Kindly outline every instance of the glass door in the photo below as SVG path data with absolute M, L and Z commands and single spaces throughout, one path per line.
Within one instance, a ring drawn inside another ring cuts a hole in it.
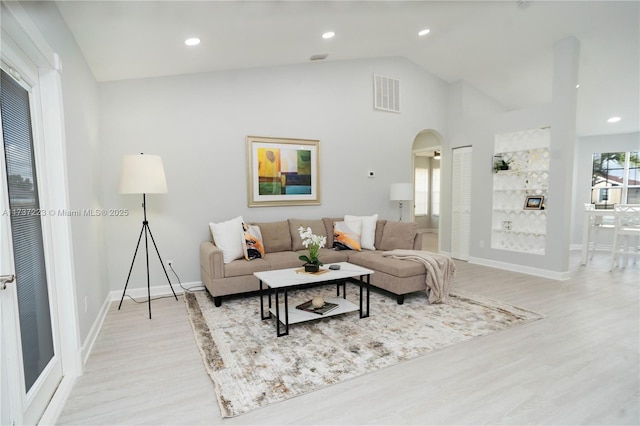
M 34 146 L 32 116 L 32 87 L 21 79 L 19 73 L 3 64 L 1 79 L 1 94 L 2 142 L 0 150 L 0 275 L 5 276 L 15 275 L 15 279 L 4 286 L 0 284 L 0 314 L 2 321 L 0 341 L 0 383 L 1 389 L 0 419 L 3 424 L 36 424 L 46 408 L 62 377 L 58 330 L 53 313 L 55 309 L 53 285 L 48 278 L 45 238 L 43 232 L 43 219 L 46 215 L 46 210 L 41 208 L 38 190 L 38 179 Z

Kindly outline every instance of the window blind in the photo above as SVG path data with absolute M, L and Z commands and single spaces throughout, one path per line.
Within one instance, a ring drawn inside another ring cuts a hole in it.
M 6 73 L 2 70 L 1 81 L 1 108 L 3 139 L 6 165 L 14 260 L 23 361 L 24 365 L 25 391 L 29 390 L 54 355 L 49 299 L 45 264 L 41 217 L 34 157 L 31 118 L 28 92 Z

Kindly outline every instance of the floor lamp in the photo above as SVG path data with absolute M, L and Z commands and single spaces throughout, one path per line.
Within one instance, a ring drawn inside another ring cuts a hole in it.
M 146 205 L 146 194 L 163 193 L 167 193 L 167 184 L 161 157 L 157 155 L 149 155 L 141 154 L 139 155 L 126 155 L 124 159 L 120 183 L 120 193 L 125 194 L 143 194 L 143 200 L 142 204 L 144 217 L 136 248 L 118 309 L 120 310 L 128 285 L 143 234 L 145 247 L 149 316 L 151 320 L 151 307 L 149 261 L 149 256 L 148 237 L 150 237 L 170 287 L 176 300 L 178 300 L 175 292 L 173 288 L 147 220 Z
M 408 201 L 413 199 L 413 189 L 411 183 L 395 183 L 391 184 L 390 195 L 390 201 L 399 201 L 399 221 L 402 221 L 402 213 L 403 201 Z

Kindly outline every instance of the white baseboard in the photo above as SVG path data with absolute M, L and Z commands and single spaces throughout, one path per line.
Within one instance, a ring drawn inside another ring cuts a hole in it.
M 110 295 L 108 294 L 104 301 L 98 314 L 81 348 L 82 372 L 84 372 L 84 368 L 91 352 L 96 341 L 105 319 L 111 302 Z
M 610 244 L 596 244 L 595 249 L 596 251 L 600 251 L 611 252 L 612 250 L 612 245 Z M 574 251 L 572 250 L 580 251 L 584 248 L 582 244 L 573 244 L 570 246 L 570 250 Z
M 75 384 L 77 377 L 72 375 L 65 375 L 60 383 L 41 418 L 38 422 L 38 426 L 52 425 L 56 425 L 59 418 Z
M 187 289 L 200 289 L 204 286 L 200 280 L 195 282 L 184 283 L 180 284 L 172 283 L 171 287 L 176 295 L 184 293 L 183 287 Z M 151 297 L 157 297 L 171 295 L 173 294 L 169 286 L 165 284 L 166 285 L 152 286 L 148 289 Z M 126 294 L 134 298 L 140 298 L 144 299 L 148 296 L 147 287 L 142 287 L 140 288 L 127 288 Z M 115 290 L 110 292 L 109 298 L 111 302 L 116 301 L 120 301 L 122 297 L 122 290 Z
M 561 272 L 552 271 L 543 269 L 525 266 L 522 265 L 496 261 L 480 258 L 470 257 L 468 261 L 471 263 L 495 268 L 515 272 L 557 280 L 566 280 L 570 278 L 570 275 L 569 271 Z

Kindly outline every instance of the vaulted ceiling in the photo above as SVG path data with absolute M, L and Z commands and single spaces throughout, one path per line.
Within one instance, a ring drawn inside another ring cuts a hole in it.
M 327 61 L 377 57 L 402 56 L 447 82 L 465 80 L 511 110 L 549 102 L 551 98 L 554 43 L 573 35 L 581 42 L 580 79 L 577 132 L 579 136 L 640 131 L 640 2 L 636 1 L 362 1 L 267 1 L 58 1 L 57 5 L 77 41 L 98 81 L 106 81 L 304 63 L 314 54 L 328 54 Z M 185 46 L 184 39 L 197 36 L 202 42 L 194 47 Z M 321 35 L 329 30 L 335 32 L 335 38 L 323 39 Z M 611 116 L 622 117 L 617 124 L 606 123 Z M 418 32 L 427 27 L 430 33 L 419 37 Z

